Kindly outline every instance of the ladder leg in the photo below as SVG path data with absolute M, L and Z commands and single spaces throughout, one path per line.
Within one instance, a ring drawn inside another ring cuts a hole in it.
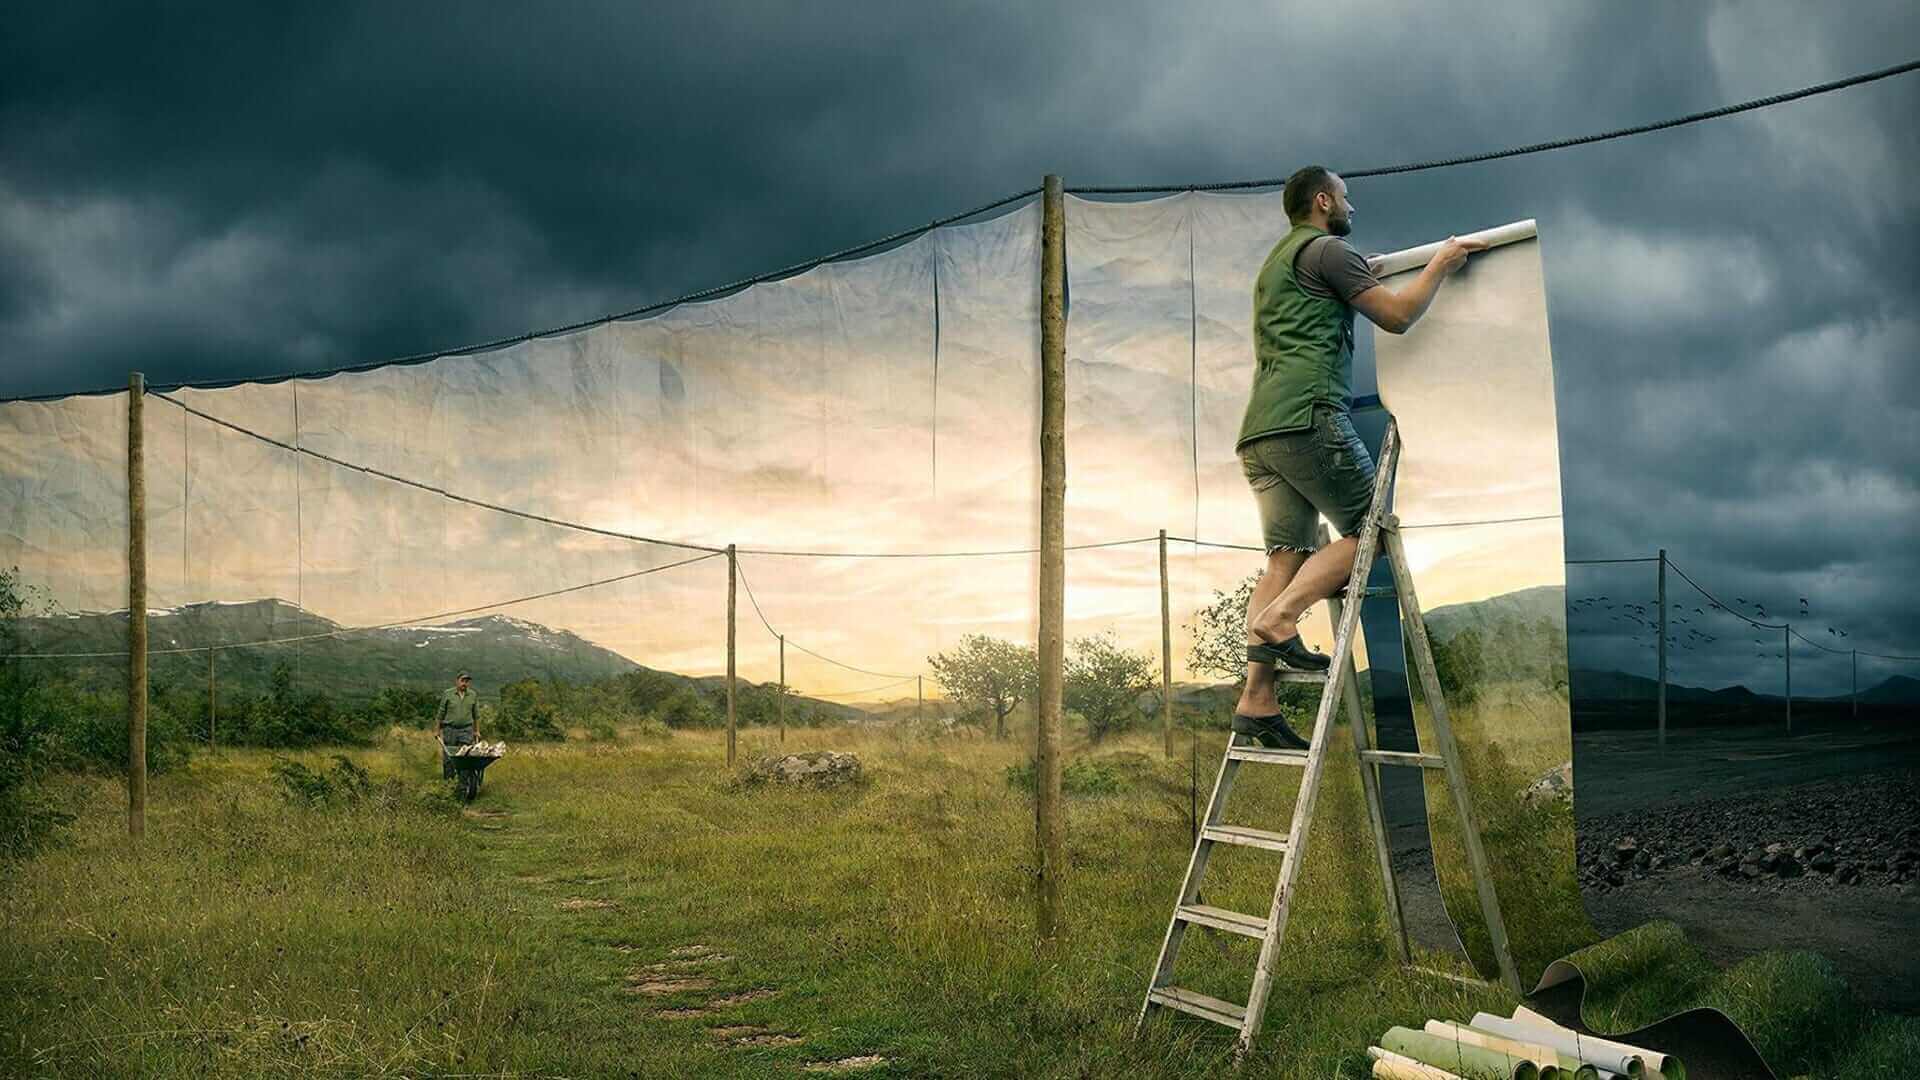
M 1502 979 L 1517 996 L 1524 994 L 1511 954 L 1503 919 L 1476 820 L 1433 657 L 1429 639 L 1398 530 L 1398 520 L 1390 520 L 1386 529 L 1385 548 L 1395 580 L 1395 587 L 1412 650 L 1411 663 L 1417 670 L 1447 777 L 1481 907 Z
M 1402 965 L 1411 964 L 1412 958 L 1385 826 L 1378 767 L 1366 761 L 1361 755 L 1371 748 L 1372 741 L 1361 705 L 1357 687 L 1357 676 L 1350 657 L 1343 697 L 1352 731 L 1368 820 L 1383 884 L 1383 894 L 1395 945 Z M 1340 619 L 1341 605 L 1338 599 L 1332 601 L 1334 617 Z

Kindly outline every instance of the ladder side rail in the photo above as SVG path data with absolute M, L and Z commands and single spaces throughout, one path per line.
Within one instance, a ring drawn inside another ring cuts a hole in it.
M 1268 916 L 1268 930 L 1259 954 L 1251 991 L 1235 1054 L 1245 1056 L 1261 1022 L 1270 985 L 1274 955 L 1285 932 L 1293 888 L 1304 860 L 1308 835 L 1331 731 L 1331 720 L 1351 657 L 1353 639 L 1358 628 L 1359 603 L 1380 537 L 1384 505 L 1398 458 L 1397 424 L 1390 418 L 1385 431 L 1370 508 L 1364 521 L 1347 587 L 1347 597 L 1335 637 L 1334 651 L 1311 734 L 1311 751 L 1300 785 L 1289 833 L 1288 845 Z
M 1484 847 L 1482 843 L 1456 741 L 1452 733 L 1424 619 L 1420 609 L 1399 532 L 1397 518 L 1389 520 L 1385 547 L 1398 587 L 1399 600 L 1413 653 L 1410 659 L 1417 670 L 1428 707 L 1462 833 L 1479 900 L 1503 981 L 1516 995 L 1525 995 L 1513 959 Z
M 1358 693 L 1356 672 L 1350 657 L 1342 695 L 1350 723 L 1370 830 L 1383 885 L 1384 902 L 1394 940 L 1402 965 L 1412 964 L 1412 955 L 1391 858 L 1391 851 L 1385 825 L 1378 766 L 1365 760 L 1363 755 L 1371 748 L 1371 736 Z M 1340 619 L 1343 605 L 1337 598 L 1331 602 L 1335 620 Z

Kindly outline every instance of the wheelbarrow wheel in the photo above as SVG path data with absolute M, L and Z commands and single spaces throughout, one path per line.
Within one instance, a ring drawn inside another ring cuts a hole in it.
M 464 801 L 470 802 L 476 797 L 480 787 L 481 779 L 481 771 L 476 769 L 464 769 L 459 772 L 459 791 Z

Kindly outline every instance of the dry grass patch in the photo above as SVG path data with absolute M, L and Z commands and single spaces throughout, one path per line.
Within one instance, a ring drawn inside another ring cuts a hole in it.
M 592 898 L 573 897 L 555 903 L 557 910 L 568 911 L 597 910 L 614 908 L 618 906 L 614 901 Z
M 655 996 L 665 996 L 677 993 L 709 990 L 715 985 L 712 979 L 696 977 L 655 979 L 631 983 L 626 987 L 627 992 Z
M 883 1056 L 875 1054 L 850 1057 L 828 1062 L 808 1063 L 804 1071 L 816 1073 L 842 1073 L 876 1068 L 887 1063 L 887 1059 Z

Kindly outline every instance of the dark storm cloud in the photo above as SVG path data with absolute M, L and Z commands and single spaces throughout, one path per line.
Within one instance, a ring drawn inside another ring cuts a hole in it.
M 587 318 L 790 263 L 1033 185 L 1049 170 L 1077 185 L 1284 175 L 1308 159 L 1353 168 L 1468 152 L 1664 118 L 1909 60 L 1917 23 L 1910 4 L 1891 1 L 1848 6 L 1843 20 L 1794 4 L 1608 4 L 1570 15 L 1552 5 L 1313 5 L 1285 11 L 1101 5 L 570 6 L 564 19 L 523 9 L 241 5 L 137 14 L 65 4 L 10 23 L 0 63 L 0 394 L 50 392 L 116 384 L 136 365 L 160 382 L 365 362 Z M 1769 110 L 1569 152 L 1354 183 L 1356 242 L 1378 252 L 1525 216 L 1540 219 L 1553 315 L 1569 556 L 1671 553 L 1705 581 L 1791 617 L 1804 594 L 1878 651 L 1920 651 L 1920 618 L 1906 598 L 1920 570 L 1920 434 L 1914 297 L 1920 290 L 1915 74 Z

